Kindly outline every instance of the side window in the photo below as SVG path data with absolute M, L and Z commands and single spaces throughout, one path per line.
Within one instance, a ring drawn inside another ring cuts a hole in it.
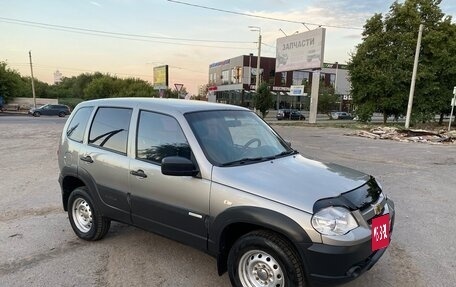
M 132 110 L 125 108 L 100 107 L 97 111 L 92 124 L 89 136 L 89 144 L 101 147 L 107 149 L 126 154 L 127 148 L 128 131 L 131 118 Z
M 75 114 L 70 123 L 66 132 L 67 137 L 74 141 L 81 142 L 83 141 L 84 133 L 85 132 L 88 121 L 93 109 L 93 107 L 85 107 L 78 109 Z
M 191 151 L 188 143 L 183 133 L 177 120 L 170 116 L 146 111 L 141 111 L 140 113 L 137 134 L 137 145 L 136 158 L 160 164 L 163 158 L 169 156 L 179 156 L 191 159 Z

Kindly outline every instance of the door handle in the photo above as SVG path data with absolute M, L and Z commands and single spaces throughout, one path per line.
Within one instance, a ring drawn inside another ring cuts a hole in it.
M 144 171 L 140 169 L 136 171 L 133 170 L 129 172 L 131 173 L 129 174 L 143 178 L 147 178 L 147 176 L 144 172 Z
M 93 158 L 92 160 L 91 156 L 87 155 L 88 156 L 81 156 L 80 159 L 85 162 L 89 163 L 93 163 Z

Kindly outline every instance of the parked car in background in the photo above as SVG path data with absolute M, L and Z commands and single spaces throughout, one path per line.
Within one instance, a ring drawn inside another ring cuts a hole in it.
M 290 110 L 291 109 L 279 109 L 277 112 L 277 117 L 276 115 L 277 120 L 280 120 L 289 118 Z
M 278 110 L 276 118 L 277 118 L 277 120 L 289 119 L 290 120 L 305 120 L 305 116 L 301 114 L 301 112 L 297 110 L 293 109 L 281 109 L 279 110 Z
M 42 115 L 56 115 L 60 117 L 64 117 L 71 114 L 69 107 L 65 105 L 55 104 L 47 104 L 38 108 L 33 108 L 29 110 L 28 114 L 30 114 L 36 117 L 38 117 Z
M 341 282 L 354 279 L 372 267 L 381 257 L 389 244 L 395 216 L 394 204 L 383 192 L 377 180 L 371 176 L 340 165 L 319 162 L 299 154 L 266 123 L 253 112 L 243 107 L 203 102 L 163 99 L 117 98 L 87 101 L 79 104 L 67 121 L 61 136 L 58 154 L 62 203 L 75 234 L 82 239 L 92 241 L 101 239 L 109 230 L 111 221 L 119 221 L 154 232 L 204 251 L 216 258 L 219 275 L 228 272 L 232 285 L 238 287 L 302 287 L 313 281 L 332 281 Z
M 333 112 L 331 113 L 331 117 L 332 119 L 347 120 L 352 120 L 354 117 L 350 114 L 346 112 Z
M 305 120 L 305 116 L 301 114 L 301 112 L 297 110 L 292 110 L 290 113 L 289 119 L 290 118 L 292 120 Z

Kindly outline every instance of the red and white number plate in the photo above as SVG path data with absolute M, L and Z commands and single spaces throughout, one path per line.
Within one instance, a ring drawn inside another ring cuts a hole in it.
M 372 221 L 372 251 L 373 251 L 384 248 L 388 246 L 390 242 L 390 221 L 389 214 L 387 214 L 374 218 Z

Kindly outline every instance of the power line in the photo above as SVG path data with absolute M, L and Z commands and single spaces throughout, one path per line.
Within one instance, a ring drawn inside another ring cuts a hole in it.
M 38 25 L 45 27 L 52 28 L 58 28 L 63 29 L 80 31 L 94 33 L 111 35 L 133 37 L 138 38 L 157 39 L 178 41 L 201 42 L 224 43 L 248 44 L 252 42 L 242 41 L 238 41 L 216 40 L 202 39 L 180 38 L 174 37 L 154 36 L 137 34 L 113 32 L 100 30 L 89 29 L 70 26 L 66 26 L 35 22 L 22 20 L 9 18 L 0 17 L 0 21 L 1 20 L 27 24 Z
M 184 43 L 161 41 L 152 40 L 144 39 L 144 37 L 154 38 L 161 39 L 169 39 L 175 41 L 185 41 L 185 38 L 173 38 L 149 36 L 110 32 L 93 30 L 55 25 L 12 19 L 0 17 L 0 22 L 44 29 L 49 30 L 54 30 L 80 34 L 90 35 L 94 36 L 111 38 L 135 41 L 156 43 L 172 45 L 184 46 L 201 47 L 223 49 L 253 50 L 253 48 L 246 47 L 224 46 L 207 45 Z M 224 43 L 246 43 L 253 44 L 253 42 L 225 41 L 226 42 L 215 40 L 208 40 L 208 42 L 217 43 L 217 42 Z M 194 41 L 201 42 L 206 40 L 198 39 L 186 39 L 189 41 Z M 133 38 L 135 37 L 141 37 L 139 38 Z M 125 36 L 130 35 L 132 36 Z
M 307 25 L 311 25 L 313 26 L 344 29 L 359 30 L 363 30 L 362 28 L 349 26 L 337 25 L 322 24 L 306 22 L 290 20 L 278 18 L 263 16 L 252 14 L 239 12 L 228 10 L 211 7 L 201 5 L 193 4 L 185 2 L 173 0 L 167 0 L 167 1 L 175 3 L 189 6 L 199 8 L 215 11 L 238 15 L 269 20 L 276 21 L 292 23 Z

